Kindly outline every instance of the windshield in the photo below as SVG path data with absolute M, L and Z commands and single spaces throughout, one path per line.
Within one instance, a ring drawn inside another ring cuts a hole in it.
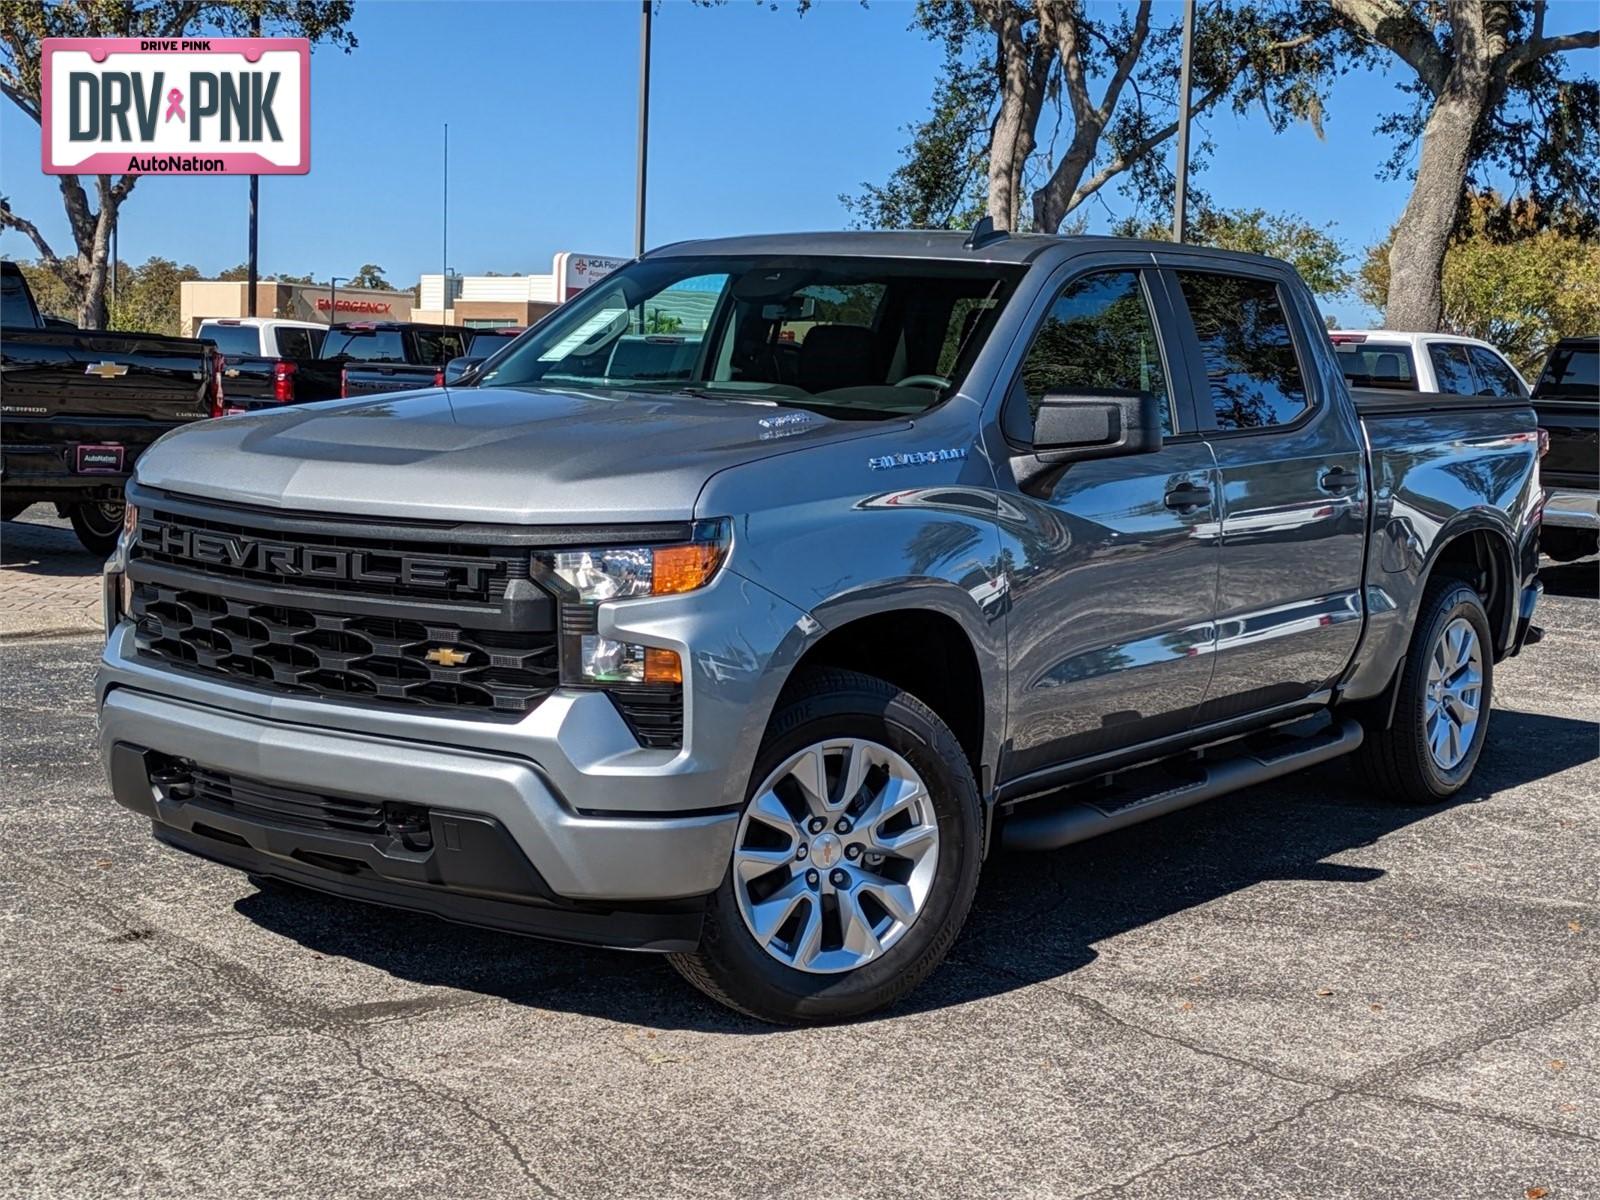
M 1010 294 L 1022 269 L 982 263 L 784 256 L 644 259 L 606 277 L 492 360 L 479 386 L 549 385 L 616 388 L 656 393 L 677 391 L 817 409 L 837 418 L 868 419 L 923 412 L 954 392 Z

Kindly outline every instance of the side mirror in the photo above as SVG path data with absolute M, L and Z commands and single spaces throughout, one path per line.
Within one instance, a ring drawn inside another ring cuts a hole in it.
M 1041 464 L 1058 464 L 1160 451 L 1163 441 L 1160 398 L 1151 393 L 1106 390 L 1044 395 L 1034 421 L 1033 454 Z

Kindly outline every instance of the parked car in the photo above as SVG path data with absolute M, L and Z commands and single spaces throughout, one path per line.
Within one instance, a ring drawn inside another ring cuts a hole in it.
M 320 351 L 329 327 L 310 322 L 273 318 L 204 319 L 197 330 L 200 337 L 216 342 L 226 361 L 224 385 L 230 412 L 334 398 L 340 395 L 339 365 L 320 359 Z
M 1438 333 L 1412 333 L 1383 330 L 1335 330 L 1330 333 L 1338 362 L 1350 386 L 1470 395 L 1526 397 L 1530 391 L 1517 369 L 1491 344 L 1469 337 Z
M 106 555 L 114 548 L 124 520 L 123 486 L 139 456 L 161 435 L 180 425 L 221 413 L 223 399 L 216 347 L 199 340 L 152 334 L 81 330 L 63 321 L 41 316 L 21 269 L 8 260 L 0 263 L 0 460 L 0 518 L 11 520 L 33 503 L 53 502 L 70 521 L 78 540 L 95 554 Z
M 456 384 L 494 354 L 503 349 L 526 329 L 521 326 L 506 326 L 486 329 L 465 329 L 464 333 L 466 341 L 464 354 L 449 361 L 446 365 L 444 375 L 444 384 Z
M 1533 390 L 1533 402 L 1541 427 L 1547 431 L 1550 451 L 1541 465 L 1541 480 L 1546 486 L 1541 545 L 1545 553 L 1563 562 L 1595 554 L 1600 547 L 1600 407 L 1600 337 L 1563 338 L 1552 348 Z
M 322 347 L 319 357 L 338 364 L 341 370 L 340 396 L 356 396 L 444 385 L 445 363 L 464 354 L 463 328 L 404 322 L 359 322 L 333 325 Z
M 720 1002 L 771 1021 L 851 1018 L 894 1001 L 939 964 L 962 926 L 990 849 L 1058 847 L 1344 755 L 1356 755 L 1373 791 L 1403 802 L 1440 803 L 1467 785 L 1485 745 L 1497 665 L 1536 636 L 1539 438 L 1527 398 L 1348 389 L 1309 290 L 1284 262 L 1162 242 L 961 233 L 839 233 L 677 243 L 621 268 L 543 321 L 466 388 L 238 417 L 183 431 L 140 461 L 134 525 L 107 576 L 108 637 L 97 684 L 104 761 L 117 800 L 149 820 L 161 842 L 271 880 L 541 937 L 668 952 L 687 979 Z

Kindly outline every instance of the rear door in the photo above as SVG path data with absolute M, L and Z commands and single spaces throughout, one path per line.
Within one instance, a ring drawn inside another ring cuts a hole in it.
M 1185 732 L 1203 698 L 1211 668 L 1212 616 L 1217 577 L 1217 478 L 1210 449 L 1196 426 L 1188 383 L 1169 335 L 1171 310 L 1148 254 L 1136 258 L 1110 255 L 1074 260 L 1053 277 L 1020 347 L 1000 420 L 1010 455 L 1025 456 L 1031 442 L 1034 414 L 1044 394 L 1104 390 L 1153 392 L 1164 402 L 1164 446 L 1157 452 L 1112 459 L 1081 461 L 1000 495 L 999 526 L 1010 591 L 1008 733 L 1002 783 L 1040 774 L 1057 765 Z
M 1331 686 L 1350 660 L 1361 629 L 1367 493 L 1364 441 L 1316 308 L 1293 272 L 1180 253 L 1162 256 L 1177 309 L 1186 317 L 1184 335 L 1194 388 L 1221 479 L 1220 549 L 1215 662 L 1197 723 L 1202 725 L 1293 705 Z

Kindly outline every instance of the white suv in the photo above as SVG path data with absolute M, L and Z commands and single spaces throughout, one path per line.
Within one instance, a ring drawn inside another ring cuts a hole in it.
M 1335 330 L 1330 332 L 1340 367 L 1351 387 L 1374 387 L 1468 395 L 1527 396 L 1530 389 L 1520 374 L 1495 347 L 1479 339 L 1443 333 L 1422 333 L 1381 330 Z

